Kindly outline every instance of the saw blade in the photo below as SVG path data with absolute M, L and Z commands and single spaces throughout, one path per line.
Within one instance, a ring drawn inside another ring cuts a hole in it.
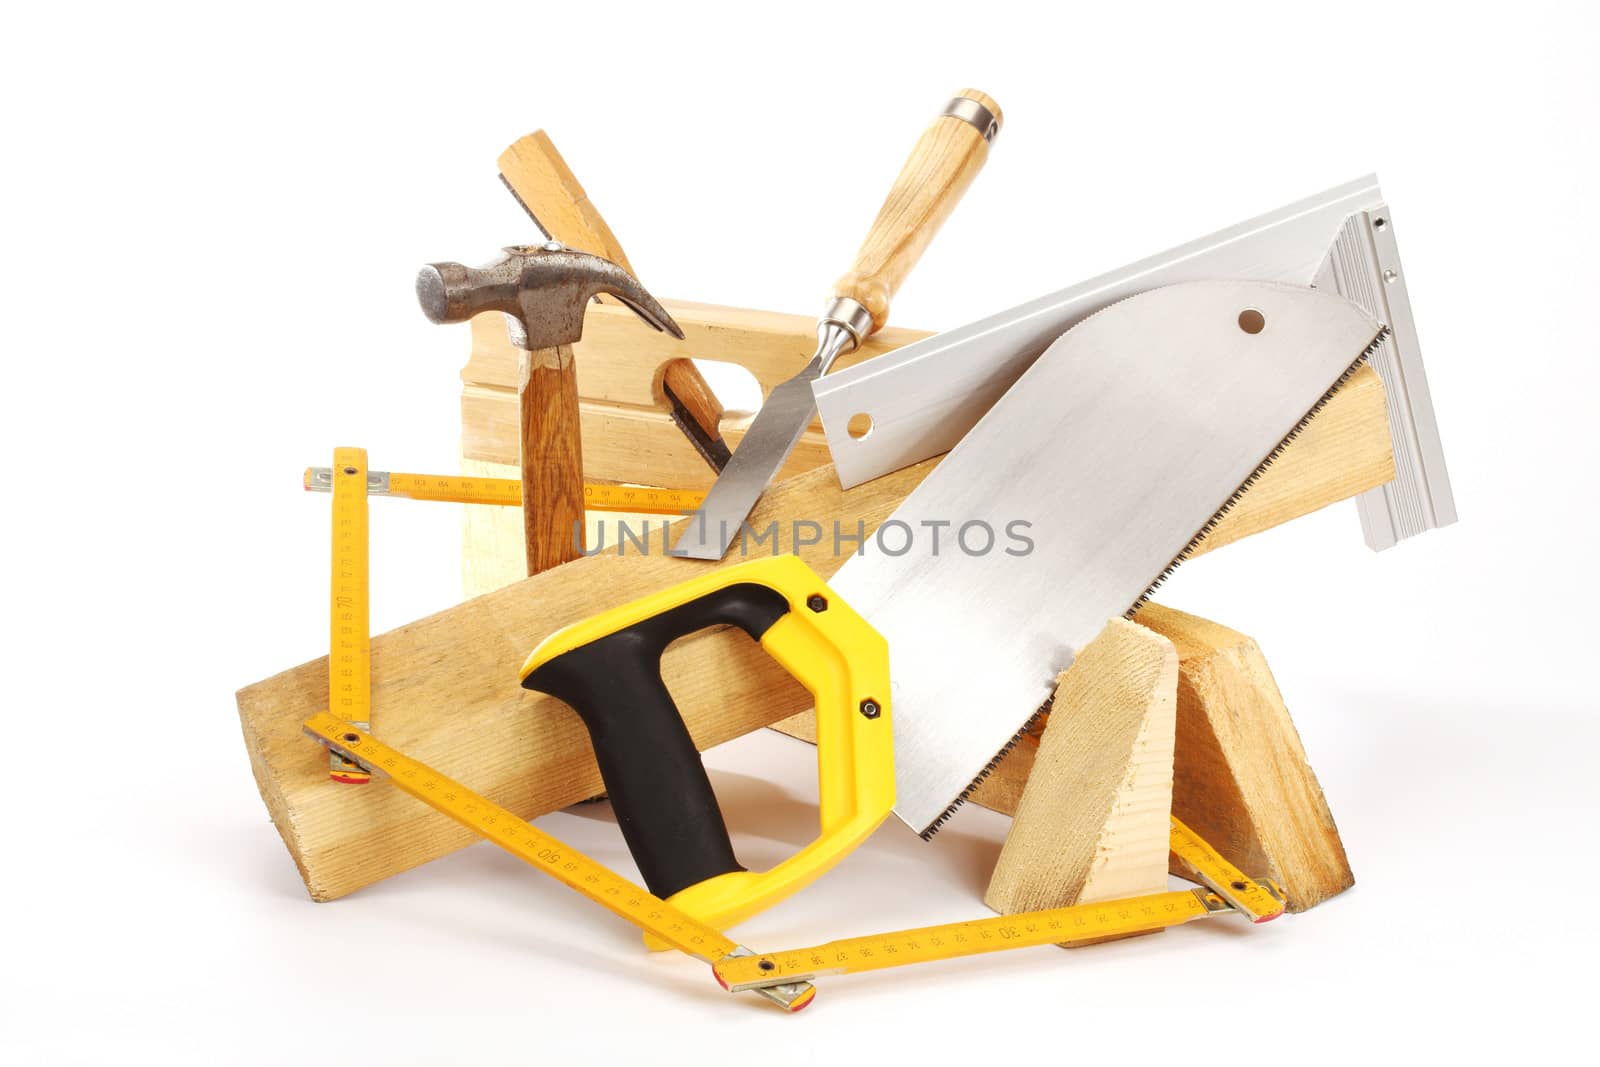
M 1384 330 L 1372 317 L 1344 298 L 1293 285 L 1228 281 L 1183 283 L 1141 293 L 1090 316 L 1056 341 L 882 525 L 871 549 L 846 561 L 831 584 L 887 638 L 893 653 L 898 817 L 926 837 L 936 831 L 1016 739 L 1052 691 L 1056 677 L 1111 618 L 1130 614 L 1204 537 L 1379 341 Z

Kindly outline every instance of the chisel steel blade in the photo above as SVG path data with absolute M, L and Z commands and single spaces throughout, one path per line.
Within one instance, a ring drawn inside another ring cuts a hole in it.
M 790 456 L 816 413 L 812 383 L 821 376 L 844 343 L 841 337 L 829 344 L 830 335 L 825 333 L 822 348 L 799 374 L 774 388 L 693 518 L 685 526 L 670 554 L 708 560 L 721 560 L 753 507 Z
M 1340 296 L 1291 285 L 1227 281 L 1187 283 L 1151 290 L 1100 311 L 1064 334 L 1032 365 L 881 527 L 879 535 L 837 572 L 830 585 L 885 636 L 891 648 L 898 817 L 925 836 L 936 830 L 1013 742 L 1051 692 L 1056 676 L 1111 618 L 1129 615 L 1206 534 L 1379 340 L 1384 330 L 1371 316 Z

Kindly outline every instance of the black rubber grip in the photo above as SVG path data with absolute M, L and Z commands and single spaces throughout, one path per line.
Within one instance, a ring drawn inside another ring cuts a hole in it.
M 554 696 L 571 706 L 587 726 L 602 777 L 624 838 L 650 892 L 663 898 L 719 874 L 743 870 L 733 853 L 726 826 L 699 754 L 660 675 L 660 657 L 671 641 L 713 625 L 735 625 L 757 640 L 790 609 L 786 597 L 767 586 L 742 582 L 685 603 L 561 655 L 539 666 L 524 679 L 523 687 Z

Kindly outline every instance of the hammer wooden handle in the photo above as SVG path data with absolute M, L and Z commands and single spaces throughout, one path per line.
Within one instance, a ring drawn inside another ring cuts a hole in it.
M 981 106 L 970 111 L 992 115 L 993 125 L 987 136 L 971 120 L 946 113 L 937 118 L 922 135 L 895 182 L 850 269 L 834 286 L 833 296 L 854 299 L 871 314 L 873 333 L 885 325 L 892 297 L 986 161 L 990 143 L 1003 118 L 998 103 L 978 90 L 962 89 L 955 96 Z
M 570 345 L 522 352 L 519 391 L 521 430 L 521 478 L 527 564 L 529 576 L 582 556 L 584 511 L 579 410 L 574 361 Z

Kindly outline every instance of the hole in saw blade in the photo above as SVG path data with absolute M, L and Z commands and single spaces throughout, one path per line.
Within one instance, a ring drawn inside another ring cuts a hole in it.
M 1252 308 L 1247 308 L 1239 314 L 1238 324 L 1242 331 L 1252 335 L 1261 333 L 1265 326 L 1265 318 L 1260 310 Z
M 873 421 L 870 415 L 865 413 L 858 413 L 850 417 L 847 423 L 847 431 L 850 437 L 857 440 L 863 439 L 871 434 L 873 427 Z

